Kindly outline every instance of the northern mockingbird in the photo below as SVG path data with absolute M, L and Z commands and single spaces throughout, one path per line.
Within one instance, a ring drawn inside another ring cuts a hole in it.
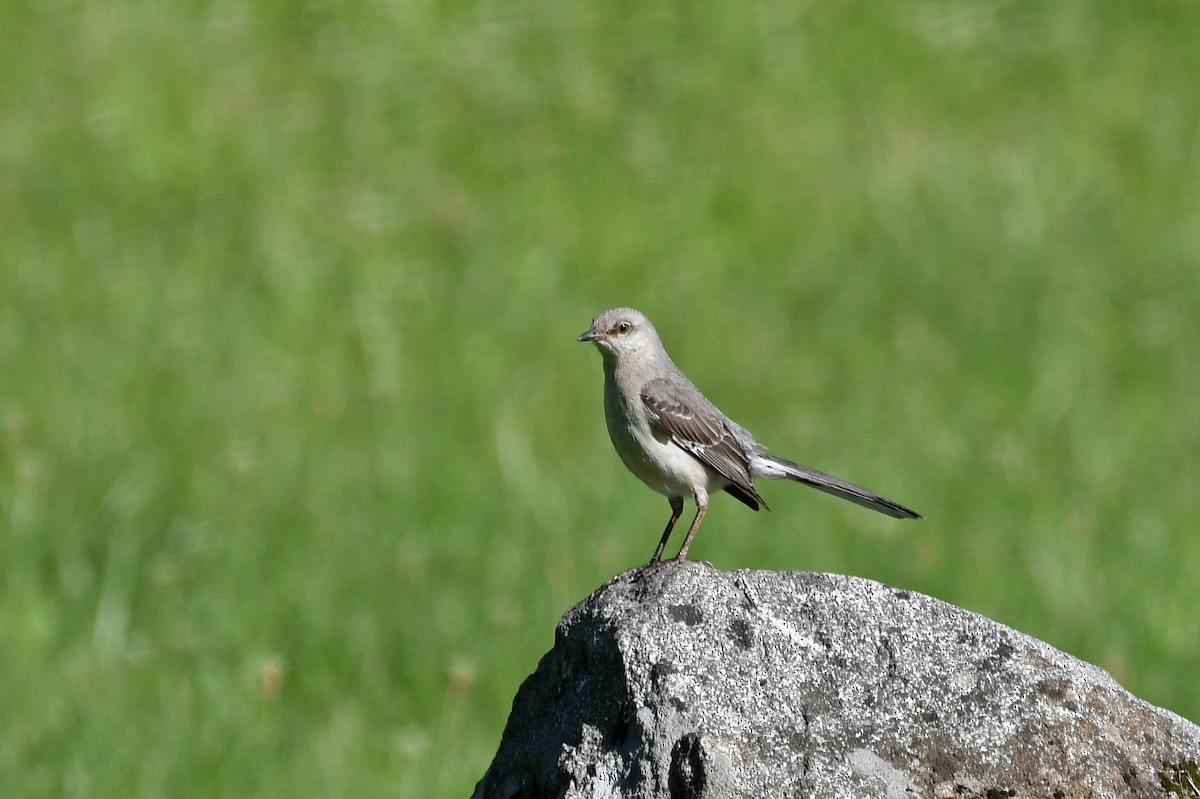
M 643 314 L 631 308 L 617 308 L 603 312 L 577 340 L 594 343 L 602 354 L 604 371 L 604 407 L 609 437 L 625 466 L 652 489 L 668 497 L 672 513 L 650 563 L 659 562 L 672 529 L 682 513 L 686 497 L 695 500 L 698 510 L 675 560 L 682 561 L 707 510 L 710 494 L 722 489 L 754 510 L 768 507 L 753 485 L 753 478 L 791 479 L 896 518 L 921 518 L 917 512 L 847 481 L 768 454 L 750 433 L 726 416 L 693 385 L 667 354 L 651 321 Z

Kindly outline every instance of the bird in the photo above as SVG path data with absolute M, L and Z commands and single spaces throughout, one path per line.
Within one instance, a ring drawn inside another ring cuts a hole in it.
M 718 409 L 683 373 L 667 353 L 656 329 L 647 316 L 630 307 L 617 307 L 601 313 L 577 340 L 594 344 L 602 356 L 604 376 L 604 411 L 609 437 L 624 466 L 650 488 L 668 498 L 672 512 L 649 565 L 657 564 L 688 498 L 695 502 L 697 510 L 674 562 L 682 562 L 707 511 L 711 495 L 723 490 L 754 510 L 770 508 L 754 486 L 754 478 L 790 479 L 897 519 L 920 519 L 921 515 L 906 506 L 850 482 L 768 453 L 753 435 Z

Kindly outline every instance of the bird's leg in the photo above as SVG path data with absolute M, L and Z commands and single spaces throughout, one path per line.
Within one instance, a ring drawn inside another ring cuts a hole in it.
M 672 531 L 674 526 L 682 513 L 684 505 L 684 501 L 682 497 L 670 497 L 669 500 L 672 511 L 672 514 L 668 522 L 655 552 L 650 562 L 652 564 L 659 562 L 666 543 Z
M 687 552 L 699 525 L 707 510 L 707 497 L 696 496 L 697 508 L 697 513 L 690 527 L 679 552 L 674 560 L 679 561 L 685 561 Z

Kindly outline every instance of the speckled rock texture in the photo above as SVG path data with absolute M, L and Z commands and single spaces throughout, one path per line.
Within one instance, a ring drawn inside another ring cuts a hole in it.
M 474 792 L 477 799 L 707 797 L 946 798 L 1200 797 L 1200 727 L 1133 697 L 1101 670 L 1002 625 L 935 599 L 858 578 L 798 572 L 720 571 L 705 563 L 692 562 L 639 568 L 616 577 L 563 616 L 554 646 L 519 690 L 496 757 Z

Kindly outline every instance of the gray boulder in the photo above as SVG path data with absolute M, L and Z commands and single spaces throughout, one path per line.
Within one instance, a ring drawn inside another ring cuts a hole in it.
M 1105 672 L 1012 629 L 932 598 L 858 578 L 798 572 L 720 571 L 705 563 L 689 562 L 636 569 L 613 579 L 563 616 L 554 646 L 520 688 L 495 759 L 475 790 L 476 799 L 708 797 L 804 797 L 963 798 L 1200 797 L 1200 727 L 1129 695 Z

